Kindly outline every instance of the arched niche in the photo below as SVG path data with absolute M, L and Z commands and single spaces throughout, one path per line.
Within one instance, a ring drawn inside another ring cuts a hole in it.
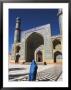
M 56 46 L 60 44 L 61 46 L 61 41 L 58 39 L 54 39 L 53 42 L 53 48 L 54 50 Z
M 54 54 L 54 63 L 56 63 L 58 59 L 62 59 L 62 53 L 60 51 L 56 51 Z
M 16 46 L 15 50 L 16 48 L 16 53 L 19 53 L 20 49 L 20 46 Z

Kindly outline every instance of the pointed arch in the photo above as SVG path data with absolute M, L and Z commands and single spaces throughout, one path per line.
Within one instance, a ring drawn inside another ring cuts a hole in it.
M 59 54 L 62 58 L 62 53 L 60 51 L 56 51 L 54 54 L 54 63 L 58 62 L 57 61 L 57 57 Z
M 31 60 L 34 59 L 34 53 L 36 49 L 37 48 L 41 45 L 44 44 L 44 39 L 42 35 L 36 32 L 33 32 L 26 40 L 25 45 L 26 49 L 25 47 L 26 54 L 25 52 L 26 56 L 25 54 L 26 58 L 26 61 L 29 62 L 33 61 Z
M 61 44 L 61 41 L 58 39 L 54 39 L 53 42 L 53 49 L 55 49 L 55 47 L 59 44 Z

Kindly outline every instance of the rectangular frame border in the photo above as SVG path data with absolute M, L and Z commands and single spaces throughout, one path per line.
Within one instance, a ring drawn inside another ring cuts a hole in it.
M 1 60 L 0 60 L 0 88 L 5 88 L 3 87 L 3 3 L 69 3 L 69 17 L 68 17 L 68 20 L 69 20 L 69 26 L 68 27 L 69 27 L 68 31 L 69 30 L 68 32 L 68 34 L 70 36 L 70 34 L 71 32 L 70 32 L 70 23 L 71 23 L 71 18 L 70 17 L 71 16 L 71 9 L 70 8 L 71 8 L 71 1 L 70 0 L 2 0 L 0 1 L 0 58 Z M 70 63 L 70 61 L 68 61 L 68 70 L 69 70 L 69 63 Z M 69 60 L 69 54 L 68 54 L 68 60 Z M 68 52 L 69 52 L 69 47 L 68 47 Z M 69 76 L 68 76 L 68 81 L 69 81 Z M 67 38 L 70 40 L 70 37 Z M 37 88 L 37 87 L 34 87 L 34 88 Z M 25 89 L 26 87 L 24 88 Z M 52 88 L 52 87 L 49 87 Z M 68 87 L 69 87 L 70 85 Z M 69 42 L 68 42 L 69 43 Z M 69 45 L 68 46 L 69 46 Z M 68 74 L 69 75 L 69 74 Z M 69 83 L 69 82 L 68 82 Z M 32 88 L 33 88 L 33 87 Z M 43 88 L 44 88 L 44 87 Z M 14 89 L 14 88 L 13 89 Z

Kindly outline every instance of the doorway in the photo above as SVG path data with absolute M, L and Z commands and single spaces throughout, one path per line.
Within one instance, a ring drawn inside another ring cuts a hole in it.
M 57 50 L 54 54 L 54 63 L 56 63 L 58 59 L 62 59 L 62 53 L 58 51 Z
M 36 55 L 36 59 L 38 60 L 35 61 L 39 62 L 42 62 L 42 52 L 40 51 L 38 51 Z

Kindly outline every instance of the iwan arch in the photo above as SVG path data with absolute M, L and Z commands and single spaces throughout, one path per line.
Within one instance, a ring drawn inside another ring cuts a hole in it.
M 17 18 L 16 21 L 16 28 L 14 38 L 14 42 L 12 47 L 11 62 L 18 63 L 22 63 L 31 62 L 33 58 L 34 60 L 35 58 L 36 62 L 40 62 L 53 63 L 62 63 L 62 35 L 61 30 L 62 32 L 62 26 L 60 26 L 60 34 L 56 36 L 51 36 L 51 28 L 50 24 L 43 25 L 35 28 L 29 29 L 31 30 L 23 31 L 21 32 L 20 28 L 20 24 L 21 24 L 20 18 Z M 62 21 L 61 23 L 62 17 L 62 13 L 59 9 L 59 19 L 60 25 L 62 25 Z

